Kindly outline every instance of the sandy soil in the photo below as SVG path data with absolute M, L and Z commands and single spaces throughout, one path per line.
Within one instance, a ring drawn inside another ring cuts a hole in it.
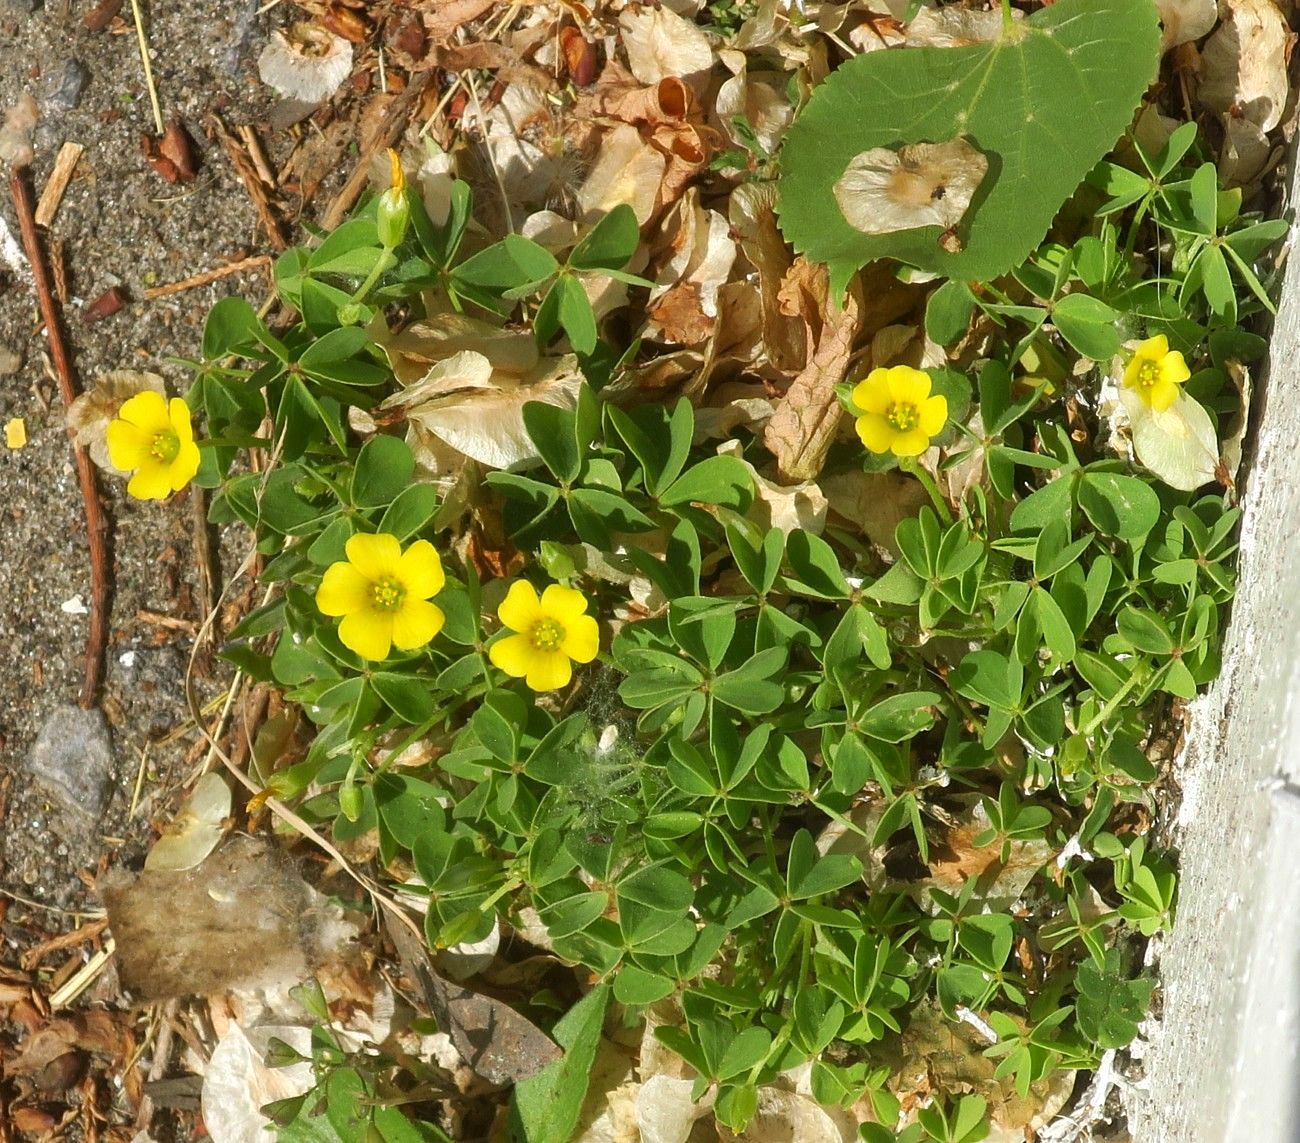
M 266 283 L 252 273 L 152 302 L 143 300 L 144 288 L 185 278 L 260 247 L 252 208 L 219 146 L 204 137 L 204 112 L 217 105 L 232 123 L 254 122 L 266 99 L 254 63 L 266 32 L 251 0 L 215 5 L 192 1 L 156 6 L 149 31 L 163 116 L 180 116 L 197 142 L 204 163 L 195 182 L 170 186 L 144 160 L 139 137 L 153 125 L 128 4 L 125 22 L 96 34 L 82 24 L 90 5 L 57 0 L 27 13 L 27 0 L 0 0 L 0 108 L 8 108 L 26 91 L 42 105 L 32 174 L 39 192 L 63 141 L 76 141 L 87 148 L 46 241 L 61 244 L 71 298 L 65 314 L 68 337 L 82 386 L 112 367 L 160 371 L 177 391 L 187 383 L 187 372 L 167 358 L 195 355 L 204 314 L 215 299 L 241 287 L 256 298 Z M 112 731 L 113 792 L 107 815 L 83 837 L 51 834 L 50 807 L 23 774 L 24 759 L 43 722 L 57 705 L 75 702 L 82 672 L 87 616 L 75 612 L 90 599 L 84 516 L 57 391 L 43 363 L 44 342 L 26 267 L 0 266 L 0 346 L 20 356 L 18 371 L 0 378 L 0 421 L 23 417 L 30 442 L 20 451 L 0 449 L 0 641 L 6 653 L 0 673 L 0 769 L 9 795 L 0 838 L 0 885 L 53 905 L 90 901 L 75 871 L 85 862 L 142 841 L 155 792 L 165 794 L 192 738 L 150 750 L 141 805 L 132 821 L 126 818 L 143 748 L 182 721 L 181 679 L 192 641 L 185 627 L 140 619 L 141 610 L 196 624 L 201 618 L 194 549 L 195 511 L 188 494 L 161 507 L 126 501 L 119 481 L 101 479 L 113 548 L 112 634 L 102 704 Z M 84 321 L 85 307 L 115 284 L 131 299 L 124 310 L 96 322 Z M 69 92 L 58 88 L 80 65 L 86 78 L 76 108 L 63 111 Z M 15 215 L 5 194 L 0 215 L 16 236 Z

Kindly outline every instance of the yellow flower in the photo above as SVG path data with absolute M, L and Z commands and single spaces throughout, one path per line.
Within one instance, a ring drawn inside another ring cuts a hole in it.
M 424 646 L 440 631 L 446 619 L 441 609 L 427 601 L 441 590 L 446 580 L 437 552 L 428 541 L 419 540 L 403 551 L 397 538 L 389 534 L 355 534 L 345 543 L 347 561 L 334 563 L 326 570 L 315 596 L 318 609 L 329 617 L 343 616 L 338 635 L 345 646 L 366 660 L 384 661 L 393 645 L 407 652 Z
M 146 389 L 122 403 L 116 418 L 107 426 L 106 437 L 111 462 L 116 469 L 135 472 L 126 489 L 131 496 L 144 500 L 160 500 L 186 486 L 194 478 L 200 463 L 200 452 L 194 441 L 189 408 L 183 400 L 174 397 L 169 403 L 160 393 Z
M 1165 411 L 1172 406 L 1179 392 L 1177 386 L 1187 381 L 1191 375 L 1182 353 L 1170 350 L 1166 335 L 1158 335 L 1142 342 L 1137 348 L 1132 359 L 1124 369 L 1123 382 L 1126 387 L 1134 390 L 1147 406 L 1157 412 Z
M 871 452 L 879 454 L 891 452 L 898 457 L 915 457 L 925 452 L 930 445 L 930 440 L 942 430 L 948 418 L 947 400 L 943 395 L 931 396 L 931 379 L 926 372 L 906 366 L 875 369 L 852 390 L 852 403 L 862 412 L 856 421 L 856 429 L 861 440 Z
M 502 624 L 515 633 L 492 644 L 489 649 L 490 662 L 512 677 L 524 678 L 528 687 L 537 692 L 555 690 L 568 685 L 572 674 L 571 662 L 588 663 L 596 657 L 599 647 L 597 620 L 585 614 L 587 602 L 578 590 L 556 584 L 547 586 L 540 599 L 530 583 L 520 580 L 512 585 L 498 612 Z

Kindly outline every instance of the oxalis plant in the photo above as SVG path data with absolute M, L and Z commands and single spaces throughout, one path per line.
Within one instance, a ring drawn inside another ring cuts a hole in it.
M 882 550 L 854 531 L 770 528 L 759 505 L 763 445 L 745 432 L 730 453 L 699 444 L 692 403 L 641 401 L 619 384 L 638 347 L 603 336 L 583 282 L 603 277 L 643 286 L 626 268 L 640 240 L 632 210 L 619 206 L 586 230 L 564 262 L 527 237 L 476 243 L 470 189 L 458 181 L 439 224 L 401 174 L 336 231 L 280 257 L 274 278 L 288 320 L 273 329 L 239 298 L 212 309 L 184 404 L 145 393 L 123 404 L 107 440 L 135 495 L 158 498 L 192 480 L 214 490 L 212 520 L 253 528 L 273 597 L 234 629 L 224 653 L 245 675 L 277 685 L 313 727 L 304 754 L 255 751 L 255 780 L 340 844 L 372 838 L 376 875 L 419 909 L 430 949 L 461 947 L 508 925 L 580 971 L 569 993 L 535 996 L 526 1014 L 551 1030 L 566 1055 L 513 1089 L 514 1137 L 552 1142 L 573 1136 L 603 1030 L 649 1018 L 721 1125 L 742 1132 L 776 1077 L 806 1065 L 812 1096 L 860 1122 L 860 1139 L 975 1143 L 1016 1099 L 1043 1106 L 1069 1077 L 1134 1038 L 1154 984 L 1136 972 L 1144 940 L 1171 924 L 1176 894 L 1172 863 L 1142 836 L 1175 705 L 1215 675 L 1240 513 L 1215 479 L 1220 447 L 1242 410 L 1228 371 L 1264 351 L 1243 325 L 1269 304 L 1255 267 L 1286 225 L 1241 217 L 1240 195 L 1220 191 L 1190 126 L 1127 166 L 1106 160 L 1155 70 L 1158 28 L 1147 0 L 1061 0 L 1024 21 L 998 12 L 991 40 L 966 47 L 875 52 L 850 61 L 813 93 L 780 154 L 780 222 L 795 248 L 828 265 L 838 288 L 877 258 L 935 276 L 925 320 L 948 365 L 874 369 L 841 387 L 859 439 L 833 449 L 829 469 L 903 470 L 924 496 Z M 583 374 L 570 404 L 524 403 L 521 422 L 537 462 L 500 470 L 471 466 L 451 488 L 422 478 L 394 376 L 394 336 L 410 321 L 451 311 L 530 330 L 540 348 L 568 344 Z M 404 1063 L 350 1053 L 321 1033 L 315 1091 L 274 1109 L 287 1138 L 442 1137 L 383 1103 Z M 960 1046 L 960 1074 L 943 1073 L 932 1103 L 907 1116 L 893 1083 L 929 1027 Z M 1096 410 L 1103 381 L 1128 417 L 1131 457 L 1109 450 Z M 901 186 L 884 224 L 857 200 Z M 270 461 L 256 472 L 239 463 L 249 449 Z M 933 444 L 943 448 L 943 468 L 921 463 Z M 1142 253 L 1153 241 L 1163 253 L 1158 273 Z M 502 526 L 474 527 L 470 505 Z

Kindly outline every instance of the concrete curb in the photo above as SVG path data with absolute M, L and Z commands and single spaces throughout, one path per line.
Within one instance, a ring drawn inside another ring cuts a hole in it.
M 1285 1143 L 1300 1139 L 1296 1112 L 1300 1039 L 1300 859 L 1300 711 L 1293 699 L 1300 688 L 1300 370 L 1300 258 L 1291 257 L 1270 346 L 1263 405 L 1256 413 L 1257 442 L 1245 497 L 1238 588 L 1224 650 L 1222 674 L 1193 705 L 1179 768 L 1184 795 L 1175 836 L 1181 851 L 1180 903 L 1176 923 L 1162 954 L 1163 1020 L 1146 1054 L 1147 1082 L 1129 1099 L 1135 1143 Z M 1298 178 L 1289 199 L 1296 202 Z

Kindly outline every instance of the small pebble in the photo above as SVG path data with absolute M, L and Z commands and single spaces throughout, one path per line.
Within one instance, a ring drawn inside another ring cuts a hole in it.
M 8 376 L 17 372 L 23 360 L 20 354 L 7 346 L 0 344 L 0 376 Z
M 45 88 L 46 111 L 64 113 L 72 111 L 79 105 L 89 76 L 86 67 L 76 58 L 69 58 L 54 65 L 47 78 Z
M 27 757 L 27 769 L 34 781 L 40 785 L 52 803 L 82 821 L 98 822 L 107 807 L 112 791 L 112 754 L 107 723 L 101 711 L 68 705 L 56 707 L 43 725 Z

